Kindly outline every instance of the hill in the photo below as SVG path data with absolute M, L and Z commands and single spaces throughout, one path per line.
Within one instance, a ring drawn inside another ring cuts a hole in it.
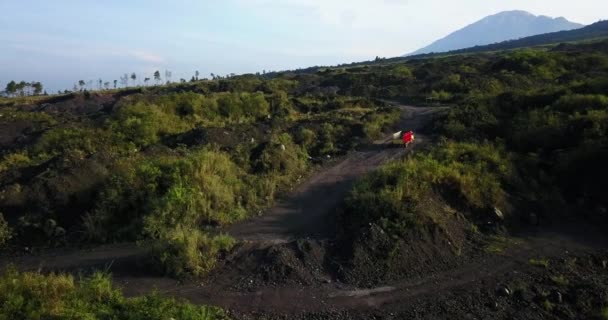
M 493 44 L 473 47 L 441 53 L 422 54 L 408 57 L 409 58 L 416 58 L 429 57 L 439 55 L 477 53 L 495 51 L 508 50 L 539 46 L 570 42 L 578 42 L 604 38 L 608 37 L 608 21 L 600 21 L 580 29 L 566 31 L 562 31 L 544 34 L 528 37 L 516 40 L 511 40 Z
M 422 54 L 436 52 L 443 52 L 461 49 L 475 46 L 484 45 L 536 35 L 560 31 L 577 29 L 583 27 L 583 25 L 571 22 L 562 17 L 556 18 L 552 18 L 545 16 L 536 16 L 530 13 L 523 11 L 507 11 L 486 17 L 435 42 L 428 46 L 414 52 L 410 55 Z

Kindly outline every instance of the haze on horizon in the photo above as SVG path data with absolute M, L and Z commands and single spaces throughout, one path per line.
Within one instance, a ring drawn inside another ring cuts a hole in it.
M 113 81 L 125 73 L 135 72 L 141 77 L 151 77 L 154 70 L 172 70 L 174 81 L 180 78 L 188 79 L 199 69 L 201 75 L 256 72 L 264 70 L 280 70 L 319 65 L 331 65 L 372 59 L 376 56 L 392 57 L 413 51 L 486 16 L 507 10 L 523 10 L 553 17 L 562 16 L 573 22 L 590 24 L 602 19 L 608 10 L 608 1 L 582 0 L 575 2 L 540 0 L 470 0 L 448 3 L 438 0 L 245 0 L 203 1 L 189 0 L 162 1 L 158 0 L 104 1 L 59 0 L 55 1 L 33 0 L 29 1 L 7 1 L 0 3 L 0 44 L 0 88 L 11 80 L 41 81 L 50 92 L 71 88 L 79 79 Z

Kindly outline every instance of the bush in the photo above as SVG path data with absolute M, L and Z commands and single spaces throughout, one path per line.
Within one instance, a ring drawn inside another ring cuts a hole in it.
M 289 134 L 284 133 L 278 136 L 274 136 L 263 148 L 260 154 L 254 162 L 254 167 L 258 173 L 269 174 L 277 174 L 286 183 L 292 182 L 294 178 L 305 173 L 308 167 L 307 160 L 307 154 L 301 147 L 295 144 Z
M 153 246 L 153 255 L 164 273 L 173 276 L 182 277 L 188 275 L 201 276 L 212 270 L 216 263 L 218 254 L 223 251 L 228 251 L 234 246 L 235 242 L 233 238 L 224 235 L 214 236 L 210 236 L 199 230 L 188 227 L 179 226 L 169 232 L 164 234 L 157 240 Z
M 143 102 L 138 102 L 134 104 L 125 104 L 120 106 L 114 116 L 115 120 L 111 123 L 110 128 L 117 137 L 123 140 L 132 142 L 137 146 L 142 147 L 157 143 L 162 135 L 181 133 L 189 130 L 193 128 L 193 124 L 187 122 L 181 121 L 178 115 L 173 112 L 173 110 L 165 111 L 160 106 Z
M 317 142 L 317 138 L 316 133 L 312 130 L 305 128 L 301 128 L 298 132 L 296 138 L 297 143 L 298 143 L 308 150 L 311 150 Z
M 30 272 L 20 273 L 9 267 L 0 277 L 0 319 L 122 319 L 145 320 L 152 319 L 157 320 L 174 319 L 199 320 L 226 319 L 225 315 L 220 309 L 204 306 L 197 306 L 181 301 L 156 295 L 151 295 L 135 298 L 125 298 L 120 291 L 113 288 L 109 275 L 98 273 L 86 278 L 76 281 L 71 275 L 55 274 L 44 275 Z
M 593 109 L 599 110 L 608 108 L 608 96 L 602 95 L 592 95 L 575 94 L 573 95 L 566 95 L 562 97 L 552 105 L 557 110 L 567 112 L 573 112 L 577 111 L 580 112 L 588 110 Z
M 601 319 L 608 320 L 608 306 L 606 306 L 601 309 L 600 314 Z
M 401 111 L 397 108 L 382 108 L 370 114 L 364 118 L 363 130 L 366 137 L 370 139 L 375 139 L 380 138 L 384 130 L 398 122 L 401 116 Z
M 92 154 L 93 152 L 97 151 L 105 134 L 100 130 L 90 128 L 78 127 L 73 128 L 61 128 L 49 130 L 43 134 L 39 140 L 33 147 L 32 154 L 43 160 L 47 157 L 53 157 L 71 152 L 80 152 L 86 155 Z
M 8 224 L 4 219 L 3 215 L 0 212 L 0 248 L 4 246 L 12 237 L 12 230 L 8 225 Z
M 255 199 L 250 198 L 248 181 L 246 173 L 235 165 L 227 154 L 212 150 L 198 150 L 184 156 L 159 156 L 153 159 L 130 159 L 118 166 L 115 174 L 109 178 L 100 195 L 96 207 L 86 220 L 87 232 L 95 239 L 100 236 L 102 241 L 117 239 L 135 239 L 143 237 L 159 238 L 167 231 L 181 224 L 196 227 L 207 225 L 227 224 L 243 219 L 246 213 L 245 207 L 255 204 Z
M 504 151 L 490 144 L 481 145 L 449 142 L 434 148 L 426 154 L 418 154 L 412 158 L 402 161 L 393 162 L 370 174 L 357 183 L 346 201 L 346 221 L 347 234 L 356 235 L 361 233 L 361 229 L 373 224 L 382 225 L 390 235 L 402 236 L 414 228 L 424 225 L 429 222 L 439 223 L 446 218 L 446 211 L 432 211 L 433 206 L 427 206 L 433 201 L 436 191 L 448 201 L 447 205 L 474 211 L 486 211 L 496 206 L 501 207 L 504 201 L 503 181 L 512 175 L 513 170 Z

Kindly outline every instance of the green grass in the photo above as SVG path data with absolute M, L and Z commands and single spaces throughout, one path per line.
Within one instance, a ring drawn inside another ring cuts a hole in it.
M 223 311 L 217 308 L 205 306 L 196 306 L 183 301 L 165 297 L 155 294 L 134 298 L 125 298 L 120 290 L 112 288 L 112 283 L 109 276 L 101 273 L 97 273 L 89 277 L 77 279 L 70 275 L 60 274 L 44 274 L 28 272 L 20 273 L 10 267 L 0 275 L 0 319 L 4 320 L 15 319 L 101 319 L 164 320 L 169 319 L 202 320 L 227 319 Z
M 502 254 L 507 249 L 520 243 L 517 239 L 499 236 L 490 236 L 488 243 L 484 246 L 484 250 L 486 253 L 497 254 Z
M 540 267 L 547 269 L 549 266 L 549 260 L 547 259 L 542 259 L 538 258 L 540 259 L 531 259 L 529 260 L 529 264 L 533 266 Z
M 559 286 L 564 287 L 568 285 L 569 284 L 569 280 L 564 276 L 562 275 L 558 275 L 556 276 L 551 276 L 550 279 L 554 284 Z
M 0 248 L 2 248 L 12 237 L 12 231 L 10 227 L 9 227 L 2 214 L 1 212 L 0 215 Z
M 460 205 L 480 210 L 502 206 L 504 193 L 502 186 L 502 180 L 511 170 L 507 161 L 508 156 L 499 148 L 490 144 L 471 144 L 446 142 L 405 160 L 395 161 L 370 174 L 357 183 L 346 202 L 350 222 L 346 224 L 355 228 L 350 231 L 354 234 L 361 232 L 356 228 L 368 226 L 371 222 L 381 224 L 390 234 L 402 235 L 412 228 L 424 226 L 427 221 L 441 225 L 452 213 L 449 204 L 430 206 L 435 202 L 437 190 L 453 193 L 449 197 L 457 198 Z M 438 210 L 431 210 L 434 206 Z
M 544 298 L 542 301 L 542 306 L 545 311 L 550 312 L 555 308 L 555 304 L 551 303 L 547 298 Z
M 227 235 L 212 236 L 208 235 L 202 231 L 185 227 L 180 227 L 164 235 L 154 243 L 152 253 L 157 262 L 157 264 L 165 274 L 176 277 L 197 276 L 201 276 L 207 273 L 216 266 L 217 256 L 220 252 L 230 250 L 235 244 L 235 240 Z
M 606 320 L 608 320 L 608 306 L 606 306 L 601 309 L 600 314 L 601 319 Z

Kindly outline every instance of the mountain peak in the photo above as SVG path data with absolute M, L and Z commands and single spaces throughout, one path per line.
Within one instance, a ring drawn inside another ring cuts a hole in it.
M 428 46 L 417 51 L 411 54 L 421 54 L 435 52 L 444 52 L 482 45 L 486 45 L 508 40 L 512 40 L 535 35 L 553 32 L 576 29 L 583 27 L 581 24 L 570 22 L 565 17 L 553 18 L 543 15 L 538 16 L 526 11 L 520 10 L 512 10 L 497 13 L 486 17 L 435 42 Z
M 531 16 L 535 16 L 535 15 L 527 11 L 521 10 L 507 10 L 509 11 L 504 11 L 497 13 L 493 15 L 488 16 L 488 17 L 497 16 L 502 16 L 509 15 L 514 16 L 512 15 Z

